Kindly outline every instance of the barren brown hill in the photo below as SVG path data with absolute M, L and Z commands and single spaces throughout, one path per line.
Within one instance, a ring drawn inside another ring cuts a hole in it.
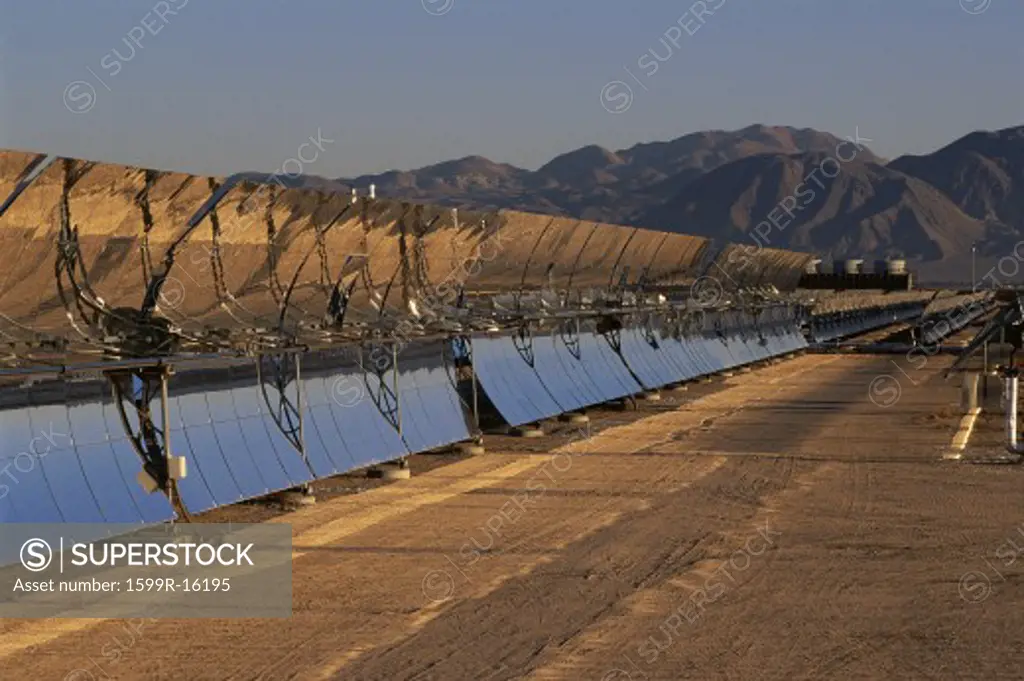
M 843 141 L 833 135 L 809 129 L 753 125 L 737 131 L 708 131 L 691 134 L 670 141 L 638 144 L 628 149 L 612 151 L 593 144 L 558 156 L 536 171 L 528 171 L 475 156 L 406 172 L 392 172 L 337 180 L 340 184 L 365 190 L 372 184 L 376 185 L 378 195 L 450 205 L 483 208 L 507 208 L 563 215 L 598 221 L 628 224 L 652 206 L 665 201 L 687 184 L 709 171 L 736 160 L 768 152 L 791 153 L 806 151 L 832 152 Z M 864 150 L 865 157 L 878 160 L 870 151 Z
M 943 261 L 970 248 L 971 241 L 986 238 L 986 224 L 963 213 L 948 197 L 924 181 L 880 164 L 858 158 L 839 166 L 822 153 L 759 155 L 735 162 L 712 171 L 687 186 L 672 199 L 642 216 L 638 224 L 722 239 L 804 250 L 838 258 L 901 256 L 918 261 Z
M 931 154 L 923 156 L 903 156 L 893 161 L 889 167 L 924 180 L 946 194 L 967 214 L 977 219 L 1000 223 L 1015 231 L 1024 225 L 1024 126 L 992 132 L 974 132 Z

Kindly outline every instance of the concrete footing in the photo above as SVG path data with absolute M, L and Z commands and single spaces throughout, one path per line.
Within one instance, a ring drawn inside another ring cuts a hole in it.
M 455 450 L 461 454 L 469 456 L 477 456 L 485 454 L 486 450 L 482 443 L 474 442 L 463 442 L 455 444 Z
M 590 418 L 586 414 L 575 412 L 563 414 L 558 417 L 559 421 L 579 425 L 585 424 L 590 422 Z
M 649 402 L 656 402 L 661 401 L 662 397 L 659 391 L 648 391 L 638 395 L 639 399 Z
M 741 373 L 750 373 L 753 371 L 753 367 L 749 366 L 744 366 L 739 369 Z
M 514 428 L 512 432 L 515 436 L 523 438 L 538 438 L 544 436 L 544 432 L 538 425 L 529 425 L 525 426 L 521 426 Z
M 731 370 L 726 370 L 728 371 L 723 371 L 719 374 L 724 378 L 730 378 L 735 376 L 735 372 Z
M 688 391 L 688 384 L 684 383 L 673 385 L 671 389 L 674 392 L 684 392 Z

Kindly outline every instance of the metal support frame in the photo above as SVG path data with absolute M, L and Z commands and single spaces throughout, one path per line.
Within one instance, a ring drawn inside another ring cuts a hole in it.
M 640 328 L 643 334 L 644 339 L 652 348 L 656 350 L 660 349 L 660 343 L 657 332 L 655 332 L 653 323 L 654 315 L 647 315 L 645 318 L 643 323 Z
M 443 346 L 443 361 L 452 386 L 461 401 L 466 404 L 458 390 L 458 369 L 464 367 L 472 367 L 473 354 L 471 341 L 468 336 L 459 335 L 450 338 Z M 474 371 L 471 381 L 471 404 L 467 405 L 471 409 L 475 431 L 475 435 L 479 441 L 481 432 L 480 425 L 477 379 Z
M 172 453 L 169 433 L 171 429 L 168 390 L 168 380 L 171 370 L 166 366 L 152 366 L 104 372 L 112 388 L 113 396 L 124 431 L 142 463 L 143 470 L 167 496 L 172 506 L 181 518 L 188 520 L 190 516 L 178 492 L 176 481 L 170 477 L 170 462 Z M 154 403 L 159 397 L 160 426 L 154 418 Z
M 639 376 L 633 369 L 624 355 L 622 349 L 621 331 L 623 323 L 621 318 L 604 317 L 599 321 L 597 329 L 598 333 L 602 336 L 622 362 L 636 382 L 641 386 L 646 386 Z M 630 400 L 635 408 L 636 402 L 630 396 Z
M 301 387 L 301 356 L 296 353 L 260 354 L 256 361 L 257 378 L 264 401 L 273 420 L 283 435 L 309 466 L 305 445 L 303 393 Z
M 369 395 L 378 410 L 388 423 L 401 435 L 403 434 L 400 408 L 397 357 L 397 345 L 378 342 L 373 342 L 362 347 L 360 365 L 364 373 L 364 381 Z
M 532 332 L 528 325 L 525 324 L 520 326 L 512 336 L 513 343 L 520 356 L 531 368 L 535 367 L 535 356 L 533 346 L 533 337 Z
M 582 359 L 579 335 L 579 327 L 580 325 L 579 318 L 573 318 L 562 323 L 559 327 L 559 334 L 563 344 L 573 357 L 578 360 Z

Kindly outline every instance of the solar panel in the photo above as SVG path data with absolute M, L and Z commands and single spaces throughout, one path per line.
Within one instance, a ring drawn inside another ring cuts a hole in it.
M 641 357 L 644 364 L 651 370 L 649 388 L 659 388 L 685 379 L 687 373 L 672 356 L 671 352 L 666 348 L 667 340 L 659 338 L 660 334 L 657 329 L 645 329 L 641 327 L 632 327 L 623 331 L 623 351 L 627 353 L 627 348 L 636 356 Z M 627 359 L 634 355 L 627 354 Z
M 764 358 L 763 346 L 760 344 L 759 339 L 755 333 L 741 332 L 735 336 L 743 350 L 744 361 L 740 364 L 746 365 L 760 360 Z
M 287 466 L 274 445 L 260 402 L 259 388 L 254 386 L 234 387 L 230 389 L 231 403 L 248 450 L 264 478 L 273 481 L 271 487 L 273 492 L 293 487 L 302 482 L 303 475 L 293 476 L 294 466 Z M 298 453 L 292 450 L 290 458 L 298 458 Z M 222 415 L 227 421 L 231 412 Z M 276 424 L 270 424 L 276 431 Z
M 63 405 L 48 405 L 28 409 L 28 415 L 33 435 L 47 432 L 68 434 L 68 437 L 54 437 L 54 442 L 35 447 L 26 440 L 23 445 L 24 451 L 35 450 L 39 454 L 31 453 L 40 466 L 63 518 L 65 522 L 84 523 L 103 523 L 104 519 L 93 492 L 86 478 L 77 452 L 70 436 L 71 430 L 67 415 L 67 407 Z
M 496 338 L 472 338 L 474 370 L 487 395 L 509 425 L 515 426 L 538 421 L 567 411 L 556 402 L 540 379 L 535 370 L 520 354 L 509 335 Z
M 741 364 L 749 364 L 764 359 L 766 355 L 764 348 L 761 344 L 758 336 L 754 333 L 740 332 L 736 337 L 744 350 L 745 361 Z
M 395 428 L 380 413 L 376 406 L 368 399 L 364 399 L 352 408 L 345 408 L 335 405 L 331 408 L 337 423 L 350 450 L 362 448 L 366 453 L 361 457 L 357 456 L 357 460 L 365 465 L 405 457 L 409 452 Z
M 650 390 L 655 389 L 670 381 L 663 378 L 656 363 L 651 356 L 650 347 L 638 335 L 634 328 L 623 328 L 620 335 L 622 357 L 627 365 L 641 382 L 644 389 Z
M 318 403 L 323 395 L 326 399 L 314 408 L 314 417 L 325 446 L 336 460 L 343 457 L 339 452 L 346 452 L 350 470 L 404 457 L 410 453 L 395 428 L 382 414 L 374 402 L 366 383 L 366 379 L 362 369 L 349 362 L 340 362 L 333 368 L 303 369 L 304 381 L 322 380 L 323 390 L 316 389 Z M 312 396 L 311 384 L 307 382 L 307 395 Z M 334 444 L 334 438 L 338 438 L 338 444 Z
M 6 522 L 59 523 L 64 521 L 53 494 L 38 460 L 27 453 L 26 448 L 34 436 L 27 409 L 0 410 L 0 432 L 3 436 L 0 440 L 0 469 L 6 470 L 14 479 L 5 479 L 4 484 L 9 487 L 8 498 L 11 502 L 10 517 Z M 68 464 L 72 462 L 66 452 L 62 455 L 55 452 L 53 456 Z
M 699 338 L 689 335 L 685 335 L 678 339 L 673 338 L 670 343 L 674 350 L 686 364 L 689 369 L 689 380 L 712 372 L 709 362 L 705 355 Z
M 359 468 L 360 464 L 349 449 L 339 430 L 330 406 L 331 399 L 325 379 L 321 376 L 309 376 L 304 373 L 302 379 L 305 413 L 304 433 L 307 451 L 317 450 L 321 453 L 310 458 L 327 457 L 332 463 L 332 468 L 338 472 L 344 472 Z
M 660 327 L 653 330 L 654 335 L 658 346 L 657 350 L 663 361 L 672 371 L 675 377 L 674 382 L 680 382 L 692 378 L 696 373 L 692 361 L 684 353 L 682 347 L 668 330 Z
M 557 402 L 567 410 L 572 411 L 581 409 L 603 401 L 597 394 L 579 362 L 564 346 L 561 353 L 558 345 L 564 343 L 557 333 L 549 335 L 535 335 L 533 346 L 536 372 L 549 392 Z
M 450 444 L 471 439 L 470 416 L 467 405 L 458 392 L 453 368 L 442 363 L 420 367 L 414 375 L 414 380 L 426 409 L 435 437 L 435 442 L 441 444 Z
M 105 522 L 114 523 L 143 523 L 143 517 L 133 497 L 127 480 L 120 469 L 111 446 L 111 438 L 107 430 L 103 414 L 103 404 L 98 393 L 95 400 L 86 402 L 68 402 L 69 433 L 73 433 L 74 446 L 78 453 L 85 478 L 93 492 Z M 136 457 L 137 467 L 141 468 L 141 461 Z M 170 518 L 170 508 L 168 503 L 167 510 Z M 138 483 L 131 481 L 137 487 Z
M 503 361 L 497 357 L 495 339 L 482 337 L 471 339 L 473 371 L 476 379 L 490 401 L 508 423 L 513 425 L 531 422 L 531 414 L 527 408 L 522 406 L 504 379 Z
M 65 522 L 103 522 L 104 518 L 87 479 L 77 452 L 70 440 L 58 442 L 51 451 L 44 456 L 38 457 L 38 462 L 62 517 Z M 29 418 L 33 420 L 34 432 L 42 432 L 48 419 L 58 419 L 61 411 L 67 416 L 67 409 L 62 408 L 51 408 L 33 409 L 29 411 Z M 69 432 L 66 417 L 61 424 L 55 426 L 62 432 Z
M 85 396 L 68 399 L 66 393 L 58 397 L 67 403 L 51 403 L 45 398 L 36 406 L 21 405 L 0 411 L 0 470 L 4 470 L 0 491 L 0 523 L 58 523 L 68 526 L 61 533 L 73 541 L 91 541 L 109 536 L 103 525 L 113 523 L 163 522 L 174 517 L 171 505 L 163 494 L 147 495 L 135 479 L 142 462 L 126 439 L 119 419 L 111 420 L 112 402 L 99 391 L 77 390 Z M 17 558 L 3 549 L 0 565 Z M 116 425 L 115 438 L 109 431 L 111 424 Z M 53 385 L 44 389 L 53 392 Z
M 440 347 L 435 358 L 425 357 L 403 360 L 400 356 L 400 395 L 402 407 L 402 422 L 405 439 L 410 451 L 425 451 L 442 446 L 470 439 L 470 434 L 462 404 L 444 365 Z M 410 432 L 405 430 L 407 413 L 415 416 L 420 435 L 418 440 L 411 439 Z
M 541 380 L 535 368 L 531 362 L 535 362 L 531 339 L 521 341 L 525 344 L 529 344 L 529 348 L 519 349 L 512 338 L 506 337 L 498 347 L 499 353 L 504 359 L 508 377 L 511 384 L 517 386 L 521 395 L 535 411 L 539 416 L 533 420 L 551 417 L 568 410 L 556 401 Z
M 577 386 L 588 404 L 592 405 L 601 403 L 609 399 L 590 375 L 584 362 L 581 342 L 582 334 L 578 334 L 571 340 L 559 334 L 553 340 L 556 357 Z
M 261 404 L 261 418 L 262 424 L 276 453 L 279 460 L 287 475 L 292 487 L 301 485 L 313 480 L 315 476 L 301 454 L 282 432 L 267 409 L 265 404 Z M 260 393 L 259 388 L 253 388 L 255 392 Z
M 683 355 L 690 360 L 690 364 L 692 372 L 692 378 L 706 375 L 713 372 L 712 366 L 703 346 L 703 339 L 698 335 L 688 334 L 675 341 Z
M 408 370 L 401 370 L 400 375 L 398 392 L 401 409 L 401 435 L 410 452 L 426 451 L 434 448 L 430 422 L 423 400 L 416 388 L 416 384 L 414 380 L 414 371 Z
M 715 372 L 734 367 L 736 363 L 724 340 L 716 335 L 712 334 L 702 339 L 702 347 L 707 356 L 710 358 L 710 363 Z
M 259 413 L 243 416 L 238 413 L 235 390 L 227 386 L 208 391 L 206 395 L 211 415 L 212 427 L 230 468 L 235 471 L 235 478 L 247 492 L 254 492 L 251 496 L 259 496 L 291 487 L 290 481 L 270 443 Z
M 276 489 L 283 489 L 279 485 L 287 484 L 280 466 L 273 468 L 269 460 L 264 463 L 274 475 L 268 479 L 264 478 L 262 468 L 257 462 L 249 449 L 237 416 L 234 412 L 230 389 L 208 391 L 204 396 L 210 416 L 209 426 L 223 456 L 224 463 L 231 473 L 231 477 L 237 486 L 240 497 L 246 499 L 262 496 Z
M 607 400 L 617 399 L 640 392 L 644 388 L 632 374 L 620 356 L 613 350 L 607 338 L 598 334 L 581 335 L 581 351 L 589 374 L 595 381 L 603 384 L 606 388 Z
M 172 448 L 180 448 L 183 444 L 189 447 L 199 477 L 203 479 L 215 506 L 233 504 L 245 498 L 234 473 L 234 469 L 253 466 L 252 461 L 244 451 L 236 453 L 222 448 L 213 426 L 213 420 L 207 395 L 203 393 L 189 393 L 177 396 L 171 400 L 183 422 L 184 442 L 180 445 L 179 440 L 172 435 Z M 241 465 L 229 466 L 227 460 L 233 453 L 240 459 Z M 187 485 L 189 480 L 198 477 L 192 472 L 181 482 Z M 189 510 L 196 511 L 192 506 L 188 505 Z M 172 410 L 172 423 L 174 418 Z

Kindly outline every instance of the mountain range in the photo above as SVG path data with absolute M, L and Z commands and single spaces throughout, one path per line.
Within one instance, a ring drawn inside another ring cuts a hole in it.
M 534 172 L 474 155 L 417 169 L 333 180 L 336 189 L 365 191 L 374 184 L 378 195 L 449 206 L 482 209 L 505 208 L 645 227 L 817 253 L 824 259 L 904 257 L 925 280 L 969 281 L 972 244 L 977 244 L 977 277 L 981 277 L 1003 257 L 1017 257 L 1014 248 L 1024 234 L 1024 126 L 992 132 L 974 132 L 930 154 L 885 160 L 868 149 L 826 132 L 781 126 L 754 125 L 735 131 L 714 130 L 692 133 L 667 142 L 642 143 L 616 152 L 592 144 L 557 156 Z M 999 279 L 1024 278 L 1024 270 L 1003 265 Z

